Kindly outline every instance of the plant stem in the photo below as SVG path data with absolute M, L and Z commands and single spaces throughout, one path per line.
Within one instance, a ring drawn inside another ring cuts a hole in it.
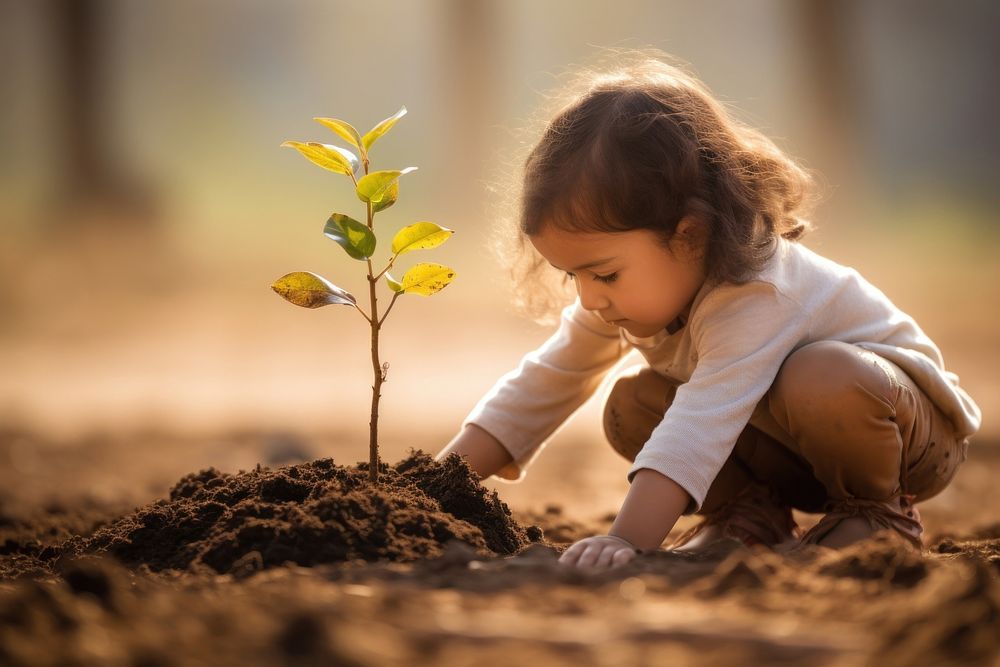
M 370 319 L 371 331 L 371 352 L 374 380 L 371 408 L 370 429 L 370 447 L 369 480 L 372 485 L 378 485 L 378 469 L 379 465 L 378 444 L 378 412 L 381 386 L 385 379 L 379 359 L 379 333 L 381 322 L 378 317 L 376 287 L 377 279 L 374 275 L 371 260 L 367 260 L 370 298 L 372 315 Z M 370 230 L 373 226 L 373 218 L 372 205 L 369 201 L 367 205 L 367 222 Z
M 380 327 L 382 323 L 386 318 L 400 294 L 400 292 L 394 293 L 389 305 L 379 320 Z
M 375 280 L 377 280 L 383 276 L 389 269 L 391 269 L 397 256 L 394 254 L 390 260 L 385 268 L 376 276 L 375 275 Z

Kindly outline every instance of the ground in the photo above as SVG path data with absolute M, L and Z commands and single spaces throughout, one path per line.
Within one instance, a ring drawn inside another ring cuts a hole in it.
M 416 551 L 332 553 L 310 560 L 302 555 L 316 552 L 301 532 L 354 489 L 330 458 L 305 465 L 323 445 L 308 438 L 245 433 L 169 440 L 171 465 L 212 460 L 220 471 L 186 477 L 156 463 L 164 450 L 164 435 L 92 436 L 77 442 L 45 440 L 26 431 L 7 431 L 0 440 L 0 489 L 0 663 L 16 665 L 267 665 L 665 664 L 994 664 L 1000 654 L 1000 528 L 995 509 L 994 480 L 1000 472 L 1000 449 L 975 443 L 951 488 L 922 506 L 928 548 L 920 555 L 887 534 L 840 551 L 819 549 L 784 555 L 727 544 L 697 558 L 659 550 L 616 570 L 590 574 L 558 565 L 558 553 L 578 538 L 608 530 L 615 508 L 587 517 L 567 495 L 565 504 L 508 508 L 492 490 L 465 484 L 462 499 L 437 482 L 423 484 L 441 503 L 480 504 L 512 527 L 505 538 L 483 539 L 448 520 L 426 528 L 439 539 L 420 542 Z M 137 526 L 154 525 L 162 536 L 188 500 L 209 504 L 211 494 L 252 510 L 221 550 L 217 530 L 195 544 L 182 535 L 144 550 Z M 81 548 L 33 569 L 24 565 L 28 554 L 50 556 L 68 540 Z M 417 531 L 410 520 L 381 528 L 380 545 Z M 302 499 L 310 487 L 336 478 L 316 502 Z M 166 553 L 186 556 L 169 567 Z M 253 544 L 265 525 L 271 538 Z M 271 542 L 281 542 L 284 552 L 266 551 Z M 819 517 L 796 515 L 804 527 Z M 190 565 L 196 549 L 207 556 Z M 245 498 L 244 485 L 259 495 Z M 265 466 L 240 466 L 255 459 Z

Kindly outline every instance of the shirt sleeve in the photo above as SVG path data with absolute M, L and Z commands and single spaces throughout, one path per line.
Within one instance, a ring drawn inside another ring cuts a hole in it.
M 525 355 L 516 368 L 502 376 L 482 398 L 463 421 L 462 425 L 475 424 L 494 436 L 512 456 L 514 461 L 496 474 L 503 479 L 520 480 L 549 437 L 594 393 L 607 373 L 622 356 L 627 347 L 617 327 L 607 324 L 596 315 L 582 308 L 578 300 L 563 309 L 558 330 L 537 349 Z
M 712 483 L 735 446 L 736 440 L 749 421 L 755 407 L 771 386 L 783 361 L 804 336 L 808 323 L 800 306 L 780 293 L 770 283 L 753 282 L 742 285 L 723 285 L 714 289 L 691 316 L 690 326 L 696 366 L 689 381 L 678 388 L 673 402 L 626 474 L 630 483 L 639 469 L 650 468 L 672 479 L 689 493 L 692 499 L 685 515 L 699 510 Z

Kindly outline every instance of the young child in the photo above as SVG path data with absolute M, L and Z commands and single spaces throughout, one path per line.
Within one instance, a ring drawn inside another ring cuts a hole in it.
M 682 514 L 698 513 L 703 520 L 673 542 L 672 548 L 695 551 L 723 537 L 771 547 L 808 543 L 837 548 L 889 528 L 920 548 L 922 525 L 915 503 L 935 496 L 950 482 L 981 422 L 980 410 L 943 365 L 941 352 L 917 324 L 854 270 L 817 255 L 798 242 L 808 227 L 800 215 L 811 184 L 810 176 L 760 133 L 734 120 L 697 79 L 657 58 L 648 58 L 591 78 L 585 90 L 551 120 L 525 162 L 518 225 L 542 268 L 549 264 L 573 279 L 579 298 L 563 309 L 557 332 L 496 383 L 464 420 L 461 431 L 437 456 L 459 452 L 479 475 L 519 480 L 548 437 L 593 393 L 612 366 L 634 347 L 649 365 L 618 379 L 606 399 L 603 428 L 612 447 L 633 463 L 627 474 L 631 487 L 608 534 L 581 539 L 563 552 L 560 563 L 602 569 L 626 563 L 640 550 L 656 550 Z M 801 534 L 790 509 L 826 513 L 815 527 Z

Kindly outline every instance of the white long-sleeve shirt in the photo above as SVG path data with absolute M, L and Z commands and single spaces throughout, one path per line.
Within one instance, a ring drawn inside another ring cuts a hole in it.
M 758 402 L 770 388 L 784 359 L 793 351 L 814 341 L 833 340 L 856 344 L 899 365 L 952 422 L 960 441 L 976 432 L 981 424 L 981 410 L 959 385 L 957 375 L 945 370 L 940 350 L 911 317 L 899 310 L 884 294 L 853 270 L 816 254 L 799 243 L 781 240 L 773 257 L 755 279 L 741 285 L 707 282 L 695 296 L 686 325 L 672 334 L 662 331 L 652 337 L 638 338 L 583 309 L 579 300 L 563 309 L 559 329 L 537 349 L 525 355 L 517 368 L 502 376 L 462 422 L 481 427 L 496 438 L 513 457 L 512 463 L 496 474 L 504 479 L 518 480 L 556 429 L 593 394 L 609 370 L 632 348 L 637 349 L 652 368 L 680 384 L 673 402 L 626 474 L 630 483 L 638 470 L 649 467 L 672 479 L 690 494 L 694 503 L 687 511 L 697 511 Z

